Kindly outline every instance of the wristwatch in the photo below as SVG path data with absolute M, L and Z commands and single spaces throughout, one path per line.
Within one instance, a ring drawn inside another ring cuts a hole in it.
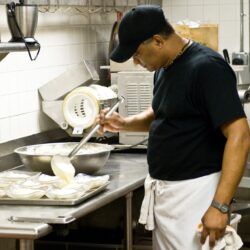
M 225 214 L 228 213 L 229 213 L 230 209 L 230 206 L 227 204 L 223 204 L 218 202 L 214 200 L 213 200 L 211 204 L 211 206 L 217 209 L 221 212 Z

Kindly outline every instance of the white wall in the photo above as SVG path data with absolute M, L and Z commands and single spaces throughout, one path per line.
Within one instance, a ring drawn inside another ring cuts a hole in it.
M 163 7 L 164 11 L 170 22 L 175 23 L 181 20 L 188 19 L 194 21 L 199 21 L 202 23 L 215 23 L 219 25 L 219 50 L 221 51 L 226 48 L 228 49 L 230 53 L 239 51 L 240 47 L 240 0 L 163 0 Z M 246 15 L 244 25 L 245 36 L 244 43 L 244 50 L 249 51 L 248 12 L 248 0 L 244 0 L 244 11 Z
M 35 36 L 42 46 L 40 54 L 36 61 L 30 62 L 27 52 L 19 52 L 11 53 L 0 62 L 0 143 L 14 139 L 38 133 L 49 129 L 55 127 L 55 123 L 48 118 L 41 112 L 40 101 L 38 93 L 38 88 L 61 73 L 72 65 L 79 63 L 84 59 L 91 60 L 97 69 L 101 65 L 106 63 L 108 56 L 108 43 L 112 25 L 116 18 L 114 13 L 109 14 L 99 13 L 89 15 L 84 8 L 80 8 L 81 13 L 74 8 L 61 8 L 57 10 L 53 7 L 49 10 L 56 13 L 45 13 L 39 12 L 38 28 Z M 5 10 L 5 6 L 0 5 L 0 27 L 1 41 L 6 42 L 10 39 L 10 35 L 7 25 Z

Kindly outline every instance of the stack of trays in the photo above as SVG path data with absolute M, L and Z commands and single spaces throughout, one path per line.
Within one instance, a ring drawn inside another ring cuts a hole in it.
M 74 205 L 96 194 L 105 189 L 109 182 L 109 175 L 97 176 L 91 176 L 80 173 L 74 177 L 74 180 L 70 183 L 64 183 L 61 179 L 56 176 L 52 176 L 39 173 L 16 170 L 8 170 L 0 173 L 0 203 L 9 204 L 24 204 L 65 205 Z

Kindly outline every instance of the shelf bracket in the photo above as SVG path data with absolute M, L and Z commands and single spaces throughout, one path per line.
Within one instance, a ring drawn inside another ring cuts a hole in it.
M 8 54 L 10 52 L 16 52 L 27 51 L 27 49 L 25 45 L 25 43 L 21 42 L 0 42 L 0 61 L 4 59 Z M 30 50 L 33 51 L 39 49 L 38 44 L 30 44 L 28 45 Z

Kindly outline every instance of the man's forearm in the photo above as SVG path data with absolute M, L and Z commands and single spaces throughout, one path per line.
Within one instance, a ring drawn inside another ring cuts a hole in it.
M 229 204 L 232 199 L 244 172 L 246 162 L 249 150 L 249 136 L 242 135 L 241 137 L 236 137 L 232 136 L 227 139 L 227 141 L 224 152 L 221 177 L 214 199 L 221 203 L 225 203 Z
M 149 129 L 151 123 L 154 119 L 154 114 L 152 109 L 151 107 L 146 110 L 138 114 L 130 116 L 125 118 L 125 124 L 122 130 L 123 131 L 132 131 L 143 132 L 147 132 Z

